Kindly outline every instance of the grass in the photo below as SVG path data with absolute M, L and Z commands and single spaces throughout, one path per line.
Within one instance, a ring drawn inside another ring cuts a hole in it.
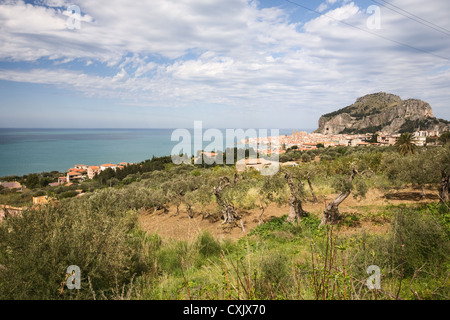
M 22 192 L 10 192 L 0 193 L 0 204 L 8 205 L 12 206 L 17 207 L 31 206 L 32 204 L 33 192 L 29 190 L 25 190 Z
M 321 300 L 340 299 L 448 299 L 450 295 L 448 242 L 437 241 L 448 236 L 448 211 L 436 205 L 423 205 L 419 207 L 393 206 L 382 208 L 388 212 L 392 227 L 389 233 L 381 235 L 368 234 L 363 232 L 351 236 L 341 235 L 338 227 L 318 229 L 319 219 L 315 217 L 304 218 L 300 223 L 285 223 L 285 216 L 273 219 L 255 228 L 246 236 L 237 241 L 219 241 L 207 233 L 202 233 L 191 243 L 172 240 L 163 244 L 157 253 L 158 275 L 153 280 L 153 287 L 145 289 L 144 299 L 247 299 L 316 299 Z M 365 284 L 367 277 L 366 268 L 373 264 L 381 266 L 381 290 L 370 291 Z M 358 220 L 356 215 L 349 215 L 348 228 Z M 399 240 L 400 229 L 404 238 Z
M 123 275 L 122 281 L 116 283 L 104 294 L 98 288 L 108 287 L 109 283 L 97 283 L 111 270 L 99 263 L 97 280 L 91 274 L 94 288 L 83 296 L 99 299 L 183 299 L 222 300 L 233 299 L 257 300 L 294 299 L 340 300 L 351 299 L 450 299 L 450 212 L 449 207 L 437 204 L 399 205 L 359 205 L 346 207 L 343 211 L 344 218 L 339 226 L 318 228 L 321 218 L 312 214 L 295 223 L 286 223 L 286 215 L 272 218 L 249 231 L 247 235 L 235 240 L 220 240 L 204 230 L 191 240 L 162 239 L 158 234 L 149 234 L 141 230 L 134 218 L 136 213 L 131 210 L 122 218 L 123 208 L 117 207 L 121 202 L 114 201 L 114 194 L 107 190 L 98 194 L 81 208 L 67 200 L 67 212 L 60 209 L 27 216 L 28 221 L 42 220 L 49 230 L 35 229 L 36 223 L 24 224 L 25 232 L 17 232 L 17 237 L 23 237 L 24 233 L 40 238 L 43 232 L 48 236 L 48 246 L 54 251 L 45 253 L 48 257 L 47 261 L 57 261 L 49 254 L 68 251 L 72 255 L 85 260 L 87 266 L 99 256 L 92 254 L 100 250 L 114 257 L 116 274 Z M 68 237 L 94 239 L 90 241 L 101 249 L 63 246 L 52 240 L 52 223 L 63 226 L 58 232 L 60 241 L 67 241 Z M 366 270 L 369 265 L 378 265 L 381 270 L 381 290 L 370 291 L 365 284 L 368 275 Z M 373 233 L 368 229 L 360 228 L 363 223 L 387 225 L 384 233 Z M 33 242 L 24 237 L 28 252 L 34 252 Z M 118 245 L 122 248 L 134 247 L 130 257 L 124 250 L 116 250 Z M 0 251 L 0 263 L 9 254 L 6 249 Z M 7 289 L 7 281 L 0 284 L 0 292 Z M 133 261 L 132 272 L 124 273 Z M 22 258 L 25 262 L 29 254 L 23 251 Z M 110 242 L 102 242 L 105 235 L 111 238 Z M 22 247 L 17 244 L 15 249 L 19 253 Z M 90 228 L 84 228 L 82 223 L 89 223 Z M 122 221 L 122 226 L 117 228 L 117 221 Z M 8 232 L 2 234 L 9 237 Z M 53 279 L 56 284 L 59 279 Z

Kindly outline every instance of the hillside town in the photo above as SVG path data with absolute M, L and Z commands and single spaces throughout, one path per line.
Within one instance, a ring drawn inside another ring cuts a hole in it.
M 292 148 L 302 151 L 317 149 L 319 145 L 325 147 L 352 146 L 363 146 L 372 145 L 385 146 L 394 145 L 400 136 L 400 133 L 390 133 L 382 132 L 375 134 L 370 133 L 364 134 L 334 134 L 308 133 L 304 131 L 293 130 L 292 135 L 282 135 L 275 138 L 271 137 L 251 138 L 240 141 L 251 145 L 260 145 L 267 146 L 267 148 L 262 148 L 260 152 L 267 154 L 283 154 L 287 149 Z M 438 131 L 417 131 L 413 133 L 414 138 L 413 143 L 418 146 L 424 146 L 427 142 L 427 138 L 436 139 L 442 134 Z

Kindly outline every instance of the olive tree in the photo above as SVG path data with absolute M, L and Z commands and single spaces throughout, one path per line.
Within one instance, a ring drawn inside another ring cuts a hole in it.
M 334 168 L 335 172 L 333 186 L 338 193 L 338 195 L 332 201 L 327 204 L 323 214 L 320 226 L 327 224 L 336 224 L 341 219 L 341 215 L 339 211 L 339 205 L 348 198 L 349 195 L 355 190 L 354 197 L 363 197 L 366 195 L 368 188 L 366 182 L 366 178 L 374 174 L 374 172 L 371 168 L 370 163 L 367 158 L 357 154 L 355 155 L 342 157 L 334 161 Z

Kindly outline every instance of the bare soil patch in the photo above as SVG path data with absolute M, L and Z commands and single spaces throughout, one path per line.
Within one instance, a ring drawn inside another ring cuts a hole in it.
M 203 231 L 208 231 L 218 239 L 237 239 L 242 237 L 258 225 L 258 219 L 261 212 L 259 208 L 248 210 L 237 210 L 242 215 L 246 233 L 242 232 L 238 224 L 230 225 L 222 224 L 222 217 L 216 214 L 212 214 L 206 217 L 201 214 L 197 208 L 193 207 L 194 217 L 190 218 L 186 212 L 185 208 L 180 206 L 180 215 L 176 215 L 176 207 L 169 207 L 169 212 L 156 211 L 142 211 L 137 215 L 141 228 L 148 233 L 158 233 L 163 239 L 194 240 Z M 355 216 L 359 218 L 356 223 L 341 227 L 339 233 L 349 235 L 363 231 L 374 233 L 385 233 L 390 225 L 383 222 L 383 219 L 374 219 L 370 217 L 376 216 L 386 205 L 414 204 L 434 202 L 438 200 L 438 191 L 430 189 L 426 189 L 427 195 L 424 199 L 414 188 L 406 188 L 398 191 L 393 190 L 386 193 L 375 189 L 369 191 L 364 199 L 356 199 L 351 195 L 339 206 L 340 212 L 345 216 Z M 326 204 L 334 198 L 337 194 L 329 194 L 324 196 L 319 196 L 316 204 L 309 199 L 304 202 L 303 206 L 306 211 L 320 218 Z M 289 213 L 288 205 L 280 206 L 271 203 L 265 210 L 262 221 L 268 221 L 274 217 L 280 217 Z M 215 206 L 211 206 L 209 212 L 214 212 Z

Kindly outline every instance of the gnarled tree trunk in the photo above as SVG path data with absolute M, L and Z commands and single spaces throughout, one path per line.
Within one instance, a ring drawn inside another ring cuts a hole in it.
M 165 213 L 169 212 L 168 208 L 166 206 L 162 205 L 156 205 L 154 208 L 154 213 L 156 213 L 156 211 L 161 210 L 163 210 L 164 214 Z
M 258 225 L 261 225 L 263 221 L 262 217 L 265 211 L 265 205 L 261 199 L 260 200 L 260 206 L 261 212 L 259 216 L 258 223 Z
M 447 174 L 443 171 L 442 170 L 441 179 L 439 190 L 440 203 L 448 203 L 450 199 L 449 199 L 450 179 L 450 175 Z
M 189 217 L 190 218 L 192 219 L 194 216 L 191 204 L 190 203 L 186 203 L 186 210 Z
M 318 202 L 317 198 L 315 194 L 312 186 L 310 177 L 308 175 L 307 180 L 309 187 L 310 190 L 313 198 L 313 202 L 316 203 Z
M 222 224 L 229 223 L 227 224 L 234 223 L 239 220 L 241 227 L 242 231 L 245 232 L 241 216 L 237 212 L 233 205 L 233 204 L 227 202 L 222 196 L 223 191 L 226 187 L 232 185 L 227 177 L 221 177 L 219 180 L 219 187 L 214 187 L 213 191 L 216 198 L 217 203 L 222 212 L 224 220 Z M 234 178 L 237 182 L 236 176 Z
M 180 190 L 177 195 L 178 200 L 177 198 L 176 212 L 176 216 L 180 215 L 179 214 L 179 208 L 182 203 L 182 198 L 184 195 L 184 194 L 183 190 Z
M 320 226 L 324 225 L 325 224 L 335 224 L 340 220 L 341 216 L 338 207 L 350 194 L 351 193 L 351 189 L 350 188 L 347 190 L 341 191 L 335 199 L 327 205 L 323 213 L 323 214 Z M 354 168 L 350 177 L 350 185 L 352 184 L 354 177 L 359 173 Z
M 290 196 L 288 202 L 290 209 L 290 211 L 286 221 L 289 222 L 294 222 L 295 220 L 300 221 L 302 216 L 303 217 L 308 215 L 308 213 L 302 209 L 302 202 L 300 196 L 300 189 L 304 186 L 300 180 L 297 185 L 293 181 L 292 175 L 289 173 L 285 173 L 285 178 L 287 182 L 290 189 Z

